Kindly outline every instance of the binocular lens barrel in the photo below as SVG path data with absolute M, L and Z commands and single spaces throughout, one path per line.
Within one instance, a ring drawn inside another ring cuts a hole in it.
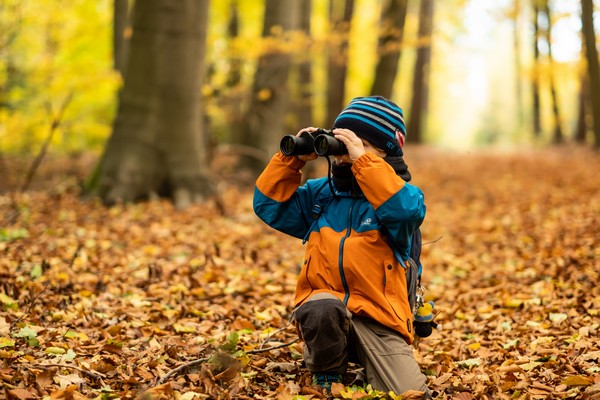
M 343 142 L 330 135 L 323 134 L 318 136 L 315 140 L 314 149 L 317 155 L 322 156 L 336 155 L 340 155 L 347 154 L 347 149 Z
M 315 132 L 302 132 L 300 136 L 286 135 L 280 140 L 280 151 L 287 156 L 308 154 L 315 153 L 319 156 L 340 155 L 347 154 L 347 150 L 345 145 L 334 137 L 331 131 L 319 129 Z
M 280 144 L 280 149 L 283 154 L 287 156 L 295 155 L 308 154 L 313 153 L 314 141 L 312 136 L 308 133 L 304 134 L 304 133 L 300 136 L 286 135 L 281 139 Z
M 294 151 L 296 147 L 296 137 L 295 137 L 291 135 L 285 135 L 281 140 L 280 145 L 280 149 L 283 154 L 287 156 L 294 155 Z

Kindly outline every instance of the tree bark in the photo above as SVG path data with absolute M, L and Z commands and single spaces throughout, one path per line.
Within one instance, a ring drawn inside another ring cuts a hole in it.
M 330 19 L 332 27 L 332 41 L 329 48 L 327 77 L 328 75 L 327 102 L 327 108 L 326 119 L 327 123 L 333 125 L 334 121 L 345 105 L 345 84 L 347 72 L 349 34 L 354 7 L 354 0 L 330 0 Z
M 277 48 L 276 42 L 274 48 L 260 56 L 254 79 L 251 99 L 243 123 L 238 132 L 238 138 L 237 142 L 250 148 L 258 149 L 263 155 L 262 159 L 242 155 L 240 159 L 241 166 L 249 168 L 253 172 L 258 172 L 262 170 L 266 161 L 279 147 L 279 139 L 284 135 L 285 118 L 287 110 L 288 86 L 288 78 L 291 65 L 291 58 L 289 53 Z M 296 0 L 265 0 L 265 16 L 262 35 L 264 39 L 270 39 L 281 44 L 286 40 L 285 33 L 294 28 L 296 23 L 295 14 Z
M 96 175 L 92 179 L 90 190 L 101 197 L 106 204 L 142 200 L 158 195 L 165 195 L 172 198 L 177 207 L 184 207 L 193 202 L 201 201 L 213 193 L 213 185 L 209 177 L 209 170 L 203 145 L 203 136 L 200 86 L 202 81 L 208 5 L 208 0 L 184 0 L 173 2 L 166 0 L 146 0 L 136 2 L 134 9 L 133 31 L 130 56 L 126 71 L 126 79 L 112 133 L 106 147 Z
M 371 95 L 380 95 L 387 98 L 392 97 L 394 83 L 397 75 L 401 54 L 403 34 L 408 4 L 408 0 L 388 0 L 386 4 L 382 9 L 378 49 L 379 58 L 375 73 L 375 78 L 371 90 Z
M 587 110 L 590 99 L 589 100 L 588 79 L 587 73 L 583 73 L 580 82 L 580 86 L 578 96 L 578 110 L 577 121 L 574 134 L 574 139 L 576 143 L 583 144 L 586 142 L 588 127 L 587 118 L 588 110 Z
M 521 0 L 514 0 L 514 22 L 513 39 L 515 59 L 515 91 L 517 103 L 517 126 L 519 133 L 523 126 L 524 119 L 523 96 L 523 88 L 521 76 L 522 65 L 521 52 L 521 42 L 520 38 L 521 28 Z
M 582 24 L 586 53 L 588 79 L 590 83 L 591 104 L 594 139 L 594 146 L 600 150 L 600 68 L 596 43 L 595 31 L 593 23 L 593 18 L 594 6 L 592 0 L 581 0 L 582 10 Z
M 113 18 L 114 22 L 113 35 L 113 68 L 120 73 L 123 78 L 124 76 L 128 55 L 129 39 L 128 34 L 127 34 L 129 22 L 129 0 L 114 0 L 114 14 Z
M 539 39 L 540 35 L 539 22 L 539 0 L 533 0 L 533 25 L 534 29 L 533 42 L 534 57 L 533 64 L 534 66 L 532 80 L 532 99 L 533 103 L 532 107 L 533 121 L 533 132 L 535 138 L 539 138 L 542 132 L 540 106 L 540 87 L 539 80 L 540 60 Z
M 311 57 L 303 56 L 302 61 L 298 63 L 297 70 L 298 76 L 297 105 L 296 110 L 297 120 L 297 127 L 303 127 L 310 126 L 313 124 L 312 109 L 313 100 L 312 75 L 312 62 Z M 312 9 L 310 1 L 303 1 L 300 7 L 299 29 L 308 40 L 311 36 L 311 29 L 310 25 Z
M 429 85 L 429 73 L 431 54 L 431 44 L 433 28 L 434 0 L 422 0 L 420 4 L 418 37 L 419 43 L 415 64 L 412 91 L 411 114 L 410 112 L 407 136 L 407 140 L 414 143 L 422 143 L 423 139 L 423 124 L 428 107 Z
M 306 55 L 302 55 L 302 61 L 297 64 L 297 87 L 295 99 L 296 105 L 294 108 L 296 117 L 295 125 L 289 132 L 294 133 L 300 129 L 305 127 L 318 125 L 314 122 L 313 115 L 313 78 L 312 74 L 313 58 Z M 299 29 L 305 36 L 308 41 L 311 37 L 311 28 L 310 24 L 311 20 L 312 8 L 310 1 L 301 2 L 299 24 Z M 302 170 L 302 181 L 316 177 L 317 171 L 316 162 L 310 162 L 305 165 Z
M 544 0 L 543 11 L 547 20 L 547 24 L 545 34 L 547 42 L 548 48 L 549 79 L 549 83 L 551 96 L 552 111 L 554 128 L 553 131 L 553 138 L 552 140 L 554 144 L 559 144 L 564 142 L 564 136 L 562 130 L 562 124 L 560 110 L 558 103 L 558 96 L 554 76 L 554 61 L 552 51 L 552 38 L 551 34 L 552 26 L 552 22 L 551 13 L 548 0 Z

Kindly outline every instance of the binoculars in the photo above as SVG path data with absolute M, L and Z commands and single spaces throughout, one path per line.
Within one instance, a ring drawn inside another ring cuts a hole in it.
M 287 156 L 308 154 L 315 153 L 319 156 L 339 155 L 343 155 L 348 153 L 347 149 L 344 143 L 334 137 L 333 131 L 320 128 L 313 132 L 302 131 L 300 136 L 290 135 L 286 135 L 281 139 L 280 146 L 280 151 Z

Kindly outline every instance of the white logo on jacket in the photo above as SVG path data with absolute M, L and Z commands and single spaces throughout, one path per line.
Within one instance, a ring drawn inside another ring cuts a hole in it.
M 361 222 L 360 226 L 371 225 L 372 225 L 372 220 L 371 218 L 367 218 Z

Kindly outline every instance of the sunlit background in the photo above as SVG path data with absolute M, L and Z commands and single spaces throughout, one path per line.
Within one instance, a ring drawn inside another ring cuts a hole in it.
M 551 141 L 548 78 L 554 75 L 562 118 L 561 125 L 567 137 L 571 137 L 575 127 L 582 70 L 580 4 L 575 0 L 551 0 L 553 68 L 547 62 L 548 47 L 545 41 L 540 40 L 541 64 L 535 69 L 533 62 L 533 33 L 531 4 L 522 0 L 454 0 L 435 2 L 434 31 L 430 77 L 429 109 L 426 115 L 425 142 L 443 147 L 459 149 L 492 145 L 506 147 L 547 144 Z M 120 76 L 112 70 L 112 1 L 73 0 L 66 5 L 50 0 L 21 1 L 5 0 L 0 7 L 0 28 L 4 32 L 0 50 L 0 84 L 2 91 L 0 110 L 0 150 L 5 151 L 30 152 L 36 150 L 48 130 L 49 116 L 57 112 L 66 97 L 73 96 L 53 143 L 56 150 L 73 151 L 87 150 L 98 151 L 109 137 L 116 110 Z M 381 1 L 356 0 L 350 40 L 350 50 L 346 98 L 368 94 L 376 61 L 377 31 Z M 223 35 L 229 12 L 229 2 L 213 1 L 210 7 L 207 58 L 214 73 L 203 89 L 209 97 L 218 91 L 218 86 L 228 68 L 224 56 L 231 49 Z M 417 44 L 418 2 L 409 2 L 401 62 L 393 98 L 408 114 L 411 95 L 411 82 Z M 240 36 L 236 48 L 247 62 L 245 84 L 249 87 L 262 29 L 263 2 L 238 0 L 241 21 Z M 536 73 L 541 79 L 543 138 L 533 143 L 531 107 L 531 79 Z M 323 46 L 328 40 L 328 0 L 314 0 L 312 28 L 315 41 Z M 315 72 L 315 122 L 326 127 L 332 121 L 325 121 L 323 107 L 326 76 Z M 208 98 L 207 109 L 216 124 L 227 116 Z M 314 66 L 323 65 L 324 59 L 318 54 L 314 54 Z M 295 50 L 302 55 L 304 43 L 299 42 Z

